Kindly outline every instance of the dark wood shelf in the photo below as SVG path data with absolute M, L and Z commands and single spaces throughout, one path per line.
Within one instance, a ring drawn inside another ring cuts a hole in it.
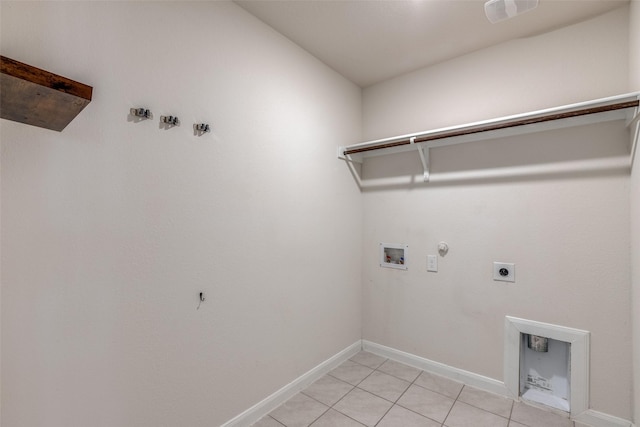
M 44 128 L 61 132 L 92 100 L 92 87 L 0 55 L 0 117 L 6 119 Z

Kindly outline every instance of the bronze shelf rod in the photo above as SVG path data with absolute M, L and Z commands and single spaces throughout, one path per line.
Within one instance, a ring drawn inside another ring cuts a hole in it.
M 537 117 L 510 121 L 502 123 L 488 125 L 467 129 L 458 130 L 432 135 L 416 136 L 414 142 L 419 143 L 486 132 L 521 126 L 546 122 L 577 117 L 581 116 L 637 107 L 640 105 L 640 100 L 630 101 L 596 107 L 587 108 L 568 112 L 549 114 Z M 407 145 L 411 144 L 411 138 L 407 137 L 406 139 L 360 148 L 345 149 L 344 155 L 355 154 L 370 151 Z

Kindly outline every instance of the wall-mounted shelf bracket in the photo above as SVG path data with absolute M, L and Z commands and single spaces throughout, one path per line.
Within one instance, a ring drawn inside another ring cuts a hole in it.
M 363 156 L 358 154 L 345 154 L 346 147 L 345 146 L 342 146 L 338 147 L 338 152 L 337 157 L 342 160 L 355 163 L 363 163 Z
M 415 144 L 416 137 L 410 137 L 410 144 L 418 146 L 417 147 L 423 167 L 423 178 L 424 182 L 429 182 L 430 174 L 430 156 L 429 147 L 421 144 Z
M 633 169 L 635 157 L 640 136 L 640 106 L 635 108 L 633 116 L 629 120 L 627 125 L 630 129 L 631 138 L 630 145 L 631 150 L 630 159 L 630 163 L 631 169 Z

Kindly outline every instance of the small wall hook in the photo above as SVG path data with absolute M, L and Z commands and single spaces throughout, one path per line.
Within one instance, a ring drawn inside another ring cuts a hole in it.
M 203 292 L 200 292 L 199 295 L 199 303 L 197 309 L 199 309 L 202 302 L 204 302 L 206 299 Z
M 199 134 L 210 132 L 211 130 L 209 124 L 203 123 L 196 123 L 198 124 L 194 124 L 194 129 L 195 131 L 201 133 Z
M 180 122 L 177 116 L 161 116 L 160 119 L 161 123 L 167 124 L 171 126 L 179 126 Z
M 129 113 L 133 116 L 146 119 L 151 119 L 153 116 L 152 112 L 148 109 L 142 108 L 131 108 Z

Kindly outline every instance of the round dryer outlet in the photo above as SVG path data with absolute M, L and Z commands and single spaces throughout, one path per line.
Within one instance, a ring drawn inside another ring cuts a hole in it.
M 513 263 L 493 262 L 493 280 L 498 281 L 515 282 L 515 264 Z

